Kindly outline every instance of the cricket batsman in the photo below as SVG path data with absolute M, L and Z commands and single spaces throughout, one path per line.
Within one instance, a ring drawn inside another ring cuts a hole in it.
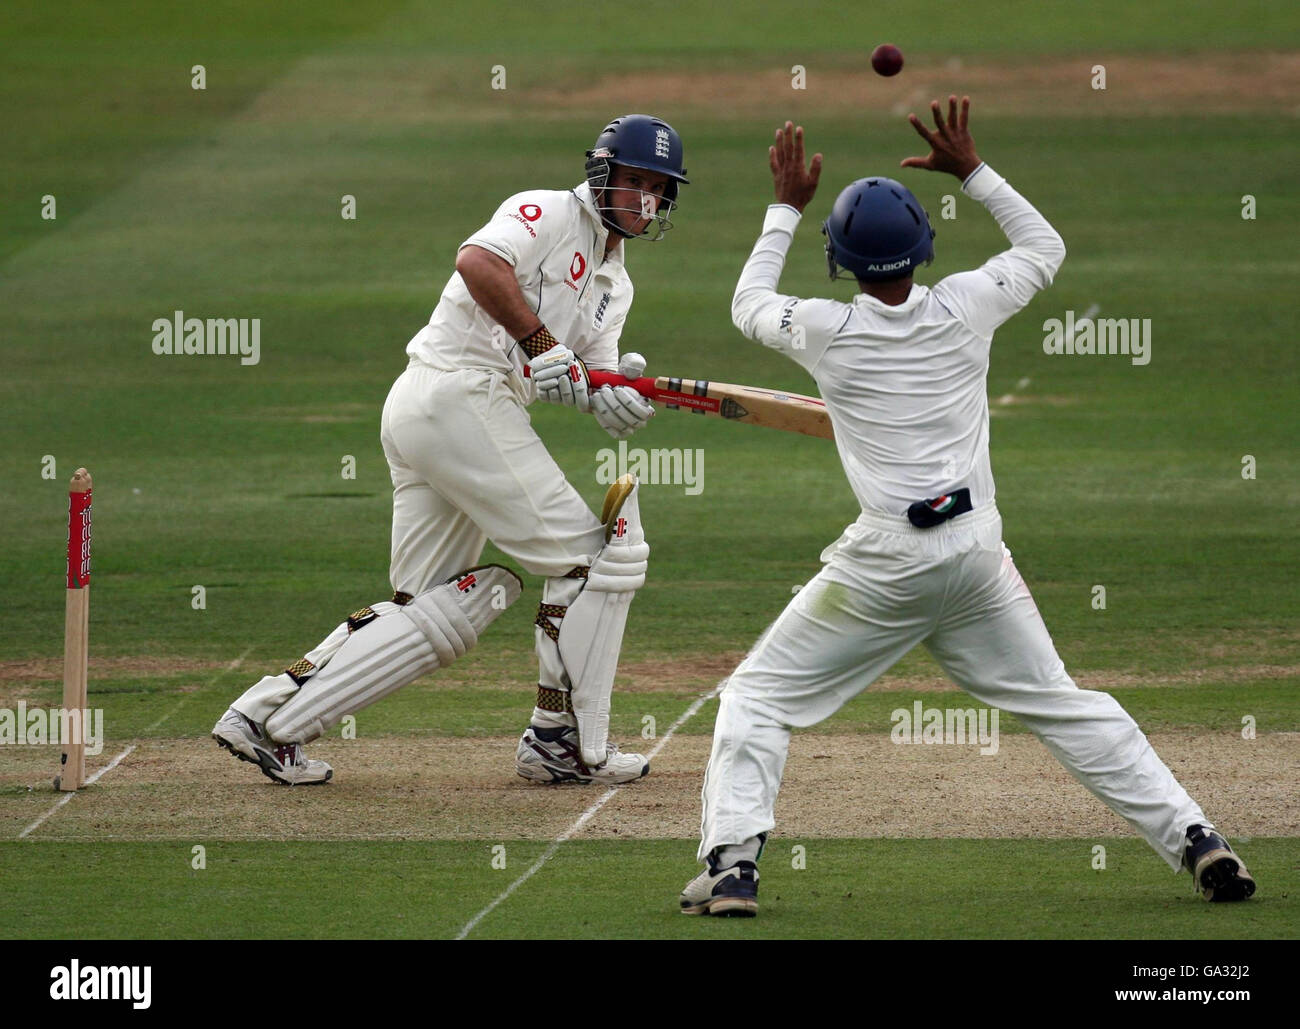
M 586 180 L 570 190 L 535 190 L 512 195 L 458 250 L 456 268 L 428 322 L 405 347 L 410 363 L 394 384 L 382 412 L 381 438 L 394 489 L 390 574 L 393 598 L 355 611 L 313 650 L 278 674 L 264 677 L 234 701 L 212 730 L 217 743 L 282 785 L 324 783 L 333 776 L 329 764 L 305 757 L 304 746 L 349 715 L 467 652 L 492 621 L 520 595 L 522 583 L 511 570 L 477 563 L 488 539 L 529 572 L 545 577 L 535 634 L 539 670 L 537 703 L 515 754 L 517 773 L 532 782 L 625 783 L 649 773 L 645 756 L 622 752 L 608 737 L 610 696 L 629 604 L 644 581 L 649 551 L 641 524 L 635 479 L 627 476 L 611 487 L 599 517 L 588 508 L 531 427 L 527 407 L 535 398 L 573 408 L 621 440 L 646 424 L 655 409 L 627 386 L 590 388 L 587 367 L 639 377 L 646 363 L 638 353 L 619 354 L 619 340 L 633 297 L 623 241 L 662 239 L 686 178 L 681 140 L 670 124 L 634 113 L 610 121 L 586 155 Z
M 918 644 L 924 645 L 952 679 L 983 704 L 1015 714 L 1080 782 L 1130 824 L 1173 869 L 1189 868 L 1198 891 L 1213 901 L 1245 900 L 1256 890 L 1247 868 L 1154 751 L 1137 725 L 1109 693 L 1078 689 L 1064 668 L 1032 597 L 1003 543 L 990 460 L 986 374 L 994 331 L 1051 284 L 1067 253 L 1061 238 L 1042 215 L 978 155 L 968 129 L 969 98 L 949 97 L 946 119 L 935 100 L 933 132 L 911 114 L 910 122 L 930 147 L 929 156 L 907 158 L 901 166 L 955 174 L 965 194 L 987 208 L 1012 245 L 974 270 L 948 276 L 930 288 L 914 283 L 914 271 L 933 258 L 933 232 L 924 209 L 905 185 L 884 177 L 862 178 L 842 190 L 822 230 L 832 279 L 844 268 L 861 290 L 851 302 L 783 296 L 776 291 L 788 248 L 821 176 L 822 154 L 805 167 L 802 130 L 785 123 L 768 155 L 777 195 L 733 295 L 732 319 L 743 334 L 784 353 L 812 373 L 827 404 L 844 469 L 862 513 L 821 556 L 825 566 L 795 597 L 729 679 L 722 693 L 703 790 L 702 840 L 697 855 L 707 866 L 679 895 L 683 913 L 752 916 L 757 912 L 758 862 L 773 816 L 792 729 L 824 721 Z

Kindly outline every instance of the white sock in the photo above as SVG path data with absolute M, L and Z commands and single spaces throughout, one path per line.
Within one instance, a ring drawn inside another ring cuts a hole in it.
M 763 843 L 756 835 L 740 844 L 727 845 L 717 848 L 717 864 L 719 868 L 728 868 L 743 860 L 756 864 Z
M 572 727 L 576 728 L 577 724 L 576 717 L 571 713 L 551 711 L 535 707 L 531 719 L 531 724 L 540 728 L 553 728 Z

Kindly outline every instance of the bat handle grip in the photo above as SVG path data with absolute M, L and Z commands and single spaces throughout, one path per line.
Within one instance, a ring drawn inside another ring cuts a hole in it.
M 648 377 L 630 379 L 616 373 L 598 370 L 588 370 L 588 376 L 591 388 L 600 388 L 606 386 L 628 386 L 647 398 L 654 399 L 655 388 L 655 379 Z

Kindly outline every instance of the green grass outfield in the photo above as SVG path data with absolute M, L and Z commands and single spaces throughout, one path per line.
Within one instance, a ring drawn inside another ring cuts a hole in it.
M 1296 938 L 1295 903 L 1272 890 L 1243 905 L 1210 905 L 1195 898 L 1186 874 L 1176 878 L 1137 840 L 837 840 L 781 841 L 807 844 L 807 867 L 798 871 L 773 849 L 764 855 L 758 919 L 687 918 L 677 911 L 676 893 L 693 873 L 694 845 L 683 841 L 587 841 L 565 844 L 545 868 L 475 926 L 467 938 L 764 939 L 801 938 L 862 939 L 1139 939 L 1161 936 L 1188 939 Z M 75 935 L 80 939 L 279 938 L 290 924 L 300 938 L 454 938 L 546 848 L 535 841 L 504 841 L 506 868 L 492 869 L 491 844 L 452 842 L 282 843 L 209 841 L 200 871 L 187 844 L 110 842 L 91 848 L 48 843 L 0 844 L 7 894 L 33 896 L 49 881 L 77 903 Z M 5 907 L 0 938 L 42 938 L 69 934 L 68 917 L 52 907 L 31 902 Z M 1278 883 L 1294 863 L 1294 841 L 1256 838 L 1249 843 L 1252 870 L 1262 881 Z M 1091 847 L 1101 841 L 1107 848 L 1107 870 L 1091 870 Z
M 796 115 L 827 159 L 823 185 L 792 248 L 784 290 L 848 298 L 848 287 L 826 283 L 818 226 L 841 185 L 869 172 L 899 175 L 935 216 L 937 260 L 922 282 L 975 265 L 1003 244 L 988 214 L 959 196 L 956 221 L 937 218 L 956 180 L 895 169 L 920 143 L 894 107 L 923 109 L 922 89 L 973 91 L 972 129 L 982 154 L 1055 223 L 1070 252 L 1055 285 L 997 334 L 990 373 L 992 453 L 1006 538 L 1072 674 L 1117 696 L 1149 732 L 1200 735 L 1232 759 L 1222 774 L 1237 796 L 1296 796 L 1300 782 L 1251 763 L 1241 719 L 1276 747 L 1300 730 L 1295 313 L 1298 139 L 1294 89 L 1300 13 L 1268 2 L 1151 4 L 912 3 L 882 14 L 865 5 L 754 3 L 747 12 L 678 2 L 624 9 L 315 1 L 268 6 L 62 3 L 0 12 L 0 326 L 0 709 L 58 703 L 67 478 L 81 464 L 96 478 L 91 685 L 110 737 L 97 767 L 135 741 L 176 741 L 180 762 L 249 678 L 286 666 L 352 610 L 387 595 L 389 481 L 377 434 L 381 404 L 451 270 L 454 250 L 513 191 L 579 182 L 584 148 L 623 104 L 663 115 L 683 133 L 691 182 L 669 237 L 627 255 L 638 295 L 622 340 L 658 373 L 813 390 L 802 370 L 734 332 L 728 300 L 771 195 L 765 150 L 773 126 Z M 1295 812 L 1283 812 L 1245 847 L 1261 896 L 1227 911 L 1199 904 L 1137 840 L 1108 838 L 1109 871 L 1087 868 L 1088 840 L 809 839 L 808 871 L 765 859 L 762 918 L 748 926 L 701 924 L 671 910 L 694 853 L 689 839 L 573 840 L 474 934 L 522 934 L 516 913 L 545 904 L 553 936 L 1293 937 L 1299 924 Z M 450 936 L 545 849 L 547 839 L 507 840 L 508 870 L 488 867 L 490 840 L 238 840 L 238 819 L 198 841 L 60 838 L 74 821 L 110 837 L 116 770 L 17 842 L 18 833 L 54 805 L 47 769 L 0 745 L 0 932 L 10 937 L 267 935 L 310 915 L 305 935 Z M 818 567 L 818 554 L 858 513 L 831 444 L 662 411 L 632 445 L 703 451 L 703 492 L 662 484 L 641 491 L 652 567 L 631 615 L 613 728 L 628 740 L 651 714 L 662 729 L 723 674 L 718 656 L 741 654 Z M 518 733 L 530 705 L 532 619 L 540 581 L 526 575 L 526 595 L 462 662 L 363 713 L 364 736 L 410 746 Z M 261 363 L 152 355 L 152 321 L 179 309 L 192 316 L 261 318 Z M 1044 355 L 1042 322 L 1095 304 L 1103 317 L 1152 319 L 1152 361 Z M 871 739 L 889 730 L 889 711 L 913 704 L 966 706 L 922 652 L 900 663 L 888 690 L 866 692 L 819 730 Z M 538 404 L 532 418 L 572 483 L 598 509 L 597 462 L 610 439 L 589 420 Z M 873 44 L 899 43 L 909 63 L 897 80 L 856 80 Z M 1199 799 L 1231 834 L 1234 811 L 1212 791 Z M 698 806 L 699 777 L 683 777 L 672 804 Z M 269 787 L 248 793 L 249 811 L 287 801 Z M 712 703 L 680 730 L 685 738 L 711 730 Z M 1113 67 L 1104 96 L 1087 85 L 1095 63 Z M 43 902 L 73 882 L 83 907 Z M 1078 72 L 1029 85 L 1036 69 L 1078 67 Z M 194 842 L 209 847 L 208 870 L 189 869 Z M 728 83 L 750 78 L 753 92 L 722 102 Z M 794 64 L 808 69 L 807 92 L 787 88 Z M 229 762 L 221 775 L 251 783 L 249 767 Z M 339 217 L 342 195 L 356 196 L 357 220 Z M 508 89 L 489 88 L 494 64 L 506 67 Z M 194 64 L 206 66 L 207 89 L 189 88 Z M 1242 196 L 1256 197 L 1258 218 L 1241 219 Z M 43 196 L 56 197 L 57 219 L 40 218 Z

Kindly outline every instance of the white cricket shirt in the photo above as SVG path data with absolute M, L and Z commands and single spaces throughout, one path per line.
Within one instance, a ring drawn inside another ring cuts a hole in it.
M 901 516 L 912 503 L 967 486 L 974 507 L 993 503 L 995 492 L 988 447 L 989 423 L 986 382 L 993 331 L 1051 283 L 1065 256 L 1064 242 L 1044 217 L 992 169 L 982 163 L 962 185 L 964 193 L 985 205 L 1013 245 L 976 270 L 950 275 L 931 288 L 914 284 L 905 303 L 892 307 L 862 292 L 849 303 L 826 299 L 805 299 L 777 294 L 776 287 L 801 214 L 788 205 L 770 205 L 759 238 L 741 274 L 732 302 L 733 321 L 743 334 L 783 352 L 811 372 L 828 407 L 844 469 L 863 510 Z
M 606 258 L 605 247 L 608 233 L 593 203 L 587 183 L 567 191 L 535 190 L 513 195 L 499 207 L 489 222 L 460 245 L 479 245 L 511 264 L 525 299 L 554 336 L 581 357 L 593 369 L 616 370 L 618 362 L 618 341 L 634 293 L 623 263 L 623 246 L 616 247 Z M 406 353 L 435 368 L 448 371 L 469 367 L 521 373 L 529 358 L 510 335 L 475 303 L 458 271 L 451 276 L 428 322 L 407 345 Z M 531 401 L 534 391 L 529 380 L 528 395 Z

